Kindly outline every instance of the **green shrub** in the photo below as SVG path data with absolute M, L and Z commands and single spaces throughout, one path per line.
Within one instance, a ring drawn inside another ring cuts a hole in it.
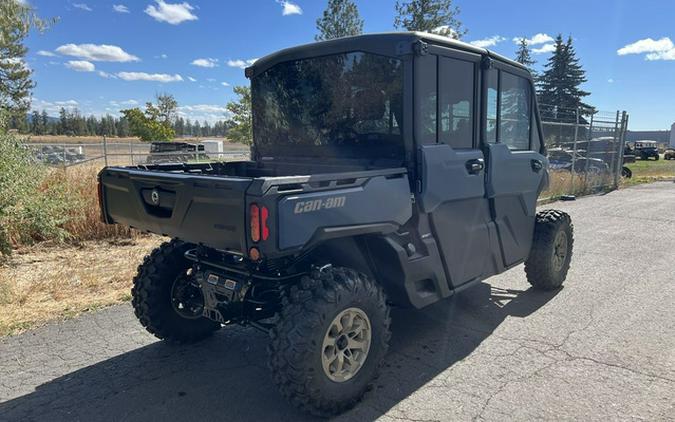
M 34 159 L 30 151 L 23 146 L 14 135 L 0 133 L 0 254 L 10 254 L 12 246 L 50 239 L 63 240 L 69 235 L 61 228 L 67 220 L 69 211 L 72 206 L 67 196 L 63 185 L 46 183 L 48 172 L 46 167 Z

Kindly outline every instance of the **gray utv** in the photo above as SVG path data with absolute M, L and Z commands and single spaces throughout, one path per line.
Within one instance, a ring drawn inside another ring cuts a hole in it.
M 536 212 L 537 197 L 548 185 L 548 166 L 531 75 L 523 66 L 482 48 L 426 33 L 389 33 L 344 38 L 286 49 L 262 58 L 245 71 L 252 88 L 253 144 L 249 161 L 107 167 L 100 172 L 100 200 L 104 220 L 173 238 L 146 257 L 133 281 L 133 308 L 142 325 L 157 337 L 178 342 L 195 342 L 232 323 L 252 326 L 270 333 L 269 366 L 282 394 L 301 409 L 323 416 L 340 413 L 356 404 L 374 379 L 389 346 L 391 305 L 422 308 L 524 262 L 527 279 L 536 289 L 558 289 L 566 278 L 572 254 L 573 230 L 569 215 L 555 210 Z

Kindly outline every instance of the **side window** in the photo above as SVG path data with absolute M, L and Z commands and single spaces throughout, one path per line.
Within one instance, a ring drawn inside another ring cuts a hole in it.
M 528 150 L 530 142 L 530 130 L 531 104 L 530 85 L 526 79 L 505 72 L 501 72 L 501 79 L 499 109 L 499 141 L 505 144 L 512 150 Z
M 473 147 L 474 129 L 473 123 L 474 103 L 474 63 L 466 61 L 444 57 L 439 57 L 439 82 L 438 93 L 440 125 L 440 130 L 438 142 L 448 144 L 453 148 L 464 149 Z
M 497 112 L 498 106 L 499 70 L 490 70 L 488 74 L 487 89 L 487 104 L 486 141 L 489 143 L 497 143 Z
M 427 144 L 432 143 L 436 143 L 437 121 L 437 56 L 433 55 L 416 58 L 416 89 L 417 93 L 416 98 L 417 103 L 415 109 L 415 131 L 418 142 Z

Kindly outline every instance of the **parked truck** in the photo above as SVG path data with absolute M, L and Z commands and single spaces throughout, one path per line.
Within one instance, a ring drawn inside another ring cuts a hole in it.
M 132 305 L 141 324 L 158 338 L 180 342 L 196 342 L 231 324 L 249 325 L 270 333 L 269 367 L 282 394 L 300 408 L 320 416 L 335 415 L 355 405 L 372 382 L 389 346 L 391 305 L 423 308 L 524 262 L 526 278 L 534 288 L 549 290 L 562 287 L 572 258 L 573 229 L 569 215 L 557 210 L 536 211 L 537 197 L 548 185 L 548 165 L 532 78 L 526 67 L 482 48 L 426 33 L 392 33 L 356 36 L 295 47 L 266 56 L 244 71 L 252 88 L 253 144 L 249 161 L 107 167 L 100 172 L 100 201 L 104 221 L 173 238 L 144 259 L 133 282 Z

